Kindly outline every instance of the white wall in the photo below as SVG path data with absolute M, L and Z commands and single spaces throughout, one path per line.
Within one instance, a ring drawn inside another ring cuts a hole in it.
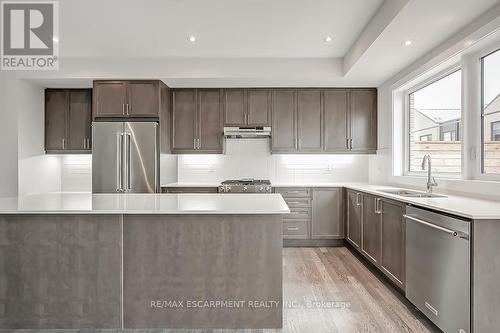
M 1 137 L 0 144 L 0 196 L 13 196 L 17 195 L 18 189 L 18 179 L 17 148 L 18 144 L 17 129 L 17 109 L 16 100 L 14 97 L 15 88 L 8 74 L 3 71 L 0 75 L 0 133 Z
M 274 183 L 329 182 L 341 182 L 345 181 L 368 182 L 368 155 L 270 155 L 269 139 L 231 139 L 226 141 L 226 153 L 222 155 L 178 155 L 178 182 L 213 182 L 218 183 L 227 179 L 236 179 L 250 177 L 254 178 L 269 179 Z
M 48 192 L 57 192 L 61 190 L 60 156 L 45 155 L 44 148 L 44 88 L 33 83 L 22 80 L 17 80 L 16 92 L 18 105 L 17 104 L 18 114 L 18 160 L 19 194 L 28 194 Z
M 44 101 L 43 88 L 35 84 L 19 79 L 15 75 L 2 72 L 0 79 L 0 132 L 2 136 L 0 142 L 0 154 L 2 158 L 0 164 L 0 196 L 14 196 L 20 194 L 60 191 L 60 176 L 59 157 L 46 156 L 43 149 L 44 141 Z

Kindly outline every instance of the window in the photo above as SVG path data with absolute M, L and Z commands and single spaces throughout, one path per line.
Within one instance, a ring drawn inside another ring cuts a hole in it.
M 445 141 L 456 141 L 457 139 L 456 135 L 456 131 L 446 131 L 448 132 L 443 132 L 442 139 L 440 140 Z
M 408 96 L 408 109 L 407 118 L 409 131 L 407 150 L 408 164 L 406 170 L 411 173 L 422 172 L 421 166 L 424 155 L 431 155 L 433 163 L 433 172 L 447 174 L 460 174 L 462 159 L 460 136 L 461 116 L 461 69 L 452 73 L 438 79 L 427 85 L 412 92 Z
M 491 141 L 500 141 L 500 121 L 496 121 L 491 124 L 492 126 L 492 128 L 491 133 L 492 131 Z
M 500 174 L 500 157 L 499 153 L 500 149 L 500 63 L 500 49 L 481 59 L 482 81 L 482 162 L 482 172 L 485 174 Z
M 426 135 L 420 136 L 420 141 L 432 141 L 432 134 L 430 134 Z

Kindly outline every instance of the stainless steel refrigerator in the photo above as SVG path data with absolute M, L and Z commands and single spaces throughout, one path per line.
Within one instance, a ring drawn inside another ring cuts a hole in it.
M 119 192 L 150 193 L 159 192 L 159 142 L 158 123 L 154 122 L 92 122 L 92 138 L 93 142 L 92 155 L 92 192 L 97 193 L 114 193 Z

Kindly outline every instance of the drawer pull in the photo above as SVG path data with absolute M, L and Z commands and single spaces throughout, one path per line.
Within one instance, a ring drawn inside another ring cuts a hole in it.
M 297 227 L 287 227 L 287 230 L 290 231 L 297 231 L 300 229 Z
M 291 201 L 287 203 L 291 204 L 299 204 L 302 202 L 296 201 Z

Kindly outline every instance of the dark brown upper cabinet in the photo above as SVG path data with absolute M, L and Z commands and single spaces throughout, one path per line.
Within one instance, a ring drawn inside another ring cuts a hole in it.
M 223 89 L 223 96 L 224 120 L 224 126 L 270 126 L 271 116 L 271 89 Z
M 347 152 L 349 147 L 348 118 L 349 114 L 348 107 L 348 100 L 349 92 L 346 90 L 337 90 L 332 89 L 330 90 L 324 90 L 323 97 L 324 95 L 324 148 L 325 152 Z
M 331 89 L 294 89 L 274 90 L 272 97 L 272 117 L 273 121 L 272 132 L 273 139 L 272 148 L 272 153 L 375 153 L 377 146 L 377 89 L 341 89 L 333 88 Z M 296 91 L 296 99 L 292 106 L 290 94 Z M 288 101 L 282 97 L 287 94 L 289 95 Z
M 248 103 L 247 106 L 247 119 L 246 123 L 250 126 L 270 126 L 271 116 L 271 90 L 267 89 L 248 89 L 247 92 Z
M 93 118 L 159 118 L 161 107 L 161 90 L 164 84 L 157 80 L 141 80 L 117 81 L 98 80 L 94 81 L 93 98 Z
M 309 152 L 307 151 L 315 152 L 323 150 L 323 133 L 322 126 L 323 122 L 322 107 L 322 90 L 298 90 L 297 95 L 297 115 L 298 123 L 297 121 L 298 129 L 298 150 L 301 152 Z
M 246 101 L 246 89 L 224 89 L 223 93 L 224 113 L 224 122 L 225 126 L 242 126 L 246 125 L 247 104 Z
M 197 91 L 198 103 L 198 144 L 197 149 L 204 152 L 218 153 L 222 153 L 223 147 L 223 142 L 222 109 L 220 97 L 220 89 L 200 89 Z
M 353 152 L 362 152 L 375 153 L 377 146 L 377 89 L 353 89 L 349 91 L 350 137 L 350 145 L 349 149 Z
M 223 119 L 221 97 L 221 93 L 220 89 L 172 89 L 172 136 L 171 141 L 172 149 L 172 153 L 223 153 Z
M 45 151 L 48 153 L 91 153 L 91 125 L 92 89 L 45 89 Z
M 278 153 L 297 152 L 297 123 L 296 119 L 297 97 L 297 91 L 294 89 L 281 89 L 272 91 L 272 153 Z

